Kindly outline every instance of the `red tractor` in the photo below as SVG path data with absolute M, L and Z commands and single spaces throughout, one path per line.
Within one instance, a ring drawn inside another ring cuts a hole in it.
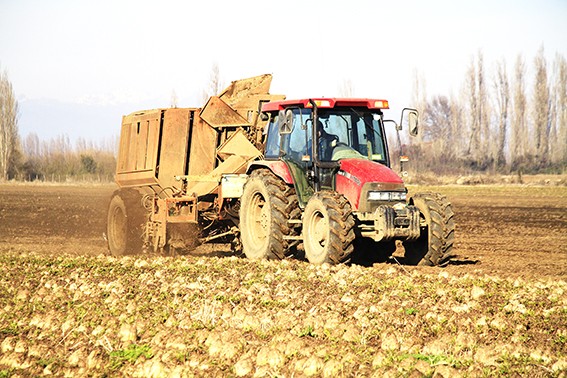
M 275 258 L 280 259 L 303 250 L 308 261 L 314 264 L 348 262 L 356 255 L 371 257 L 391 255 L 397 248 L 396 241 L 401 241 L 405 250 L 404 260 L 409 264 L 440 265 L 449 259 L 454 239 L 454 224 L 451 206 L 444 196 L 436 193 L 418 193 L 409 198 L 403 180 L 391 169 L 384 124 L 389 121 L 383 119 L 383 110 L 389 108 L 388 101 L 375 99 L 316 98 L 312 99 L 274 101 L 263 104 L 261 117 L 268 122 L 264 132 L 264 159 L 250 162 L 247 171 L 248 176 L 240 199 L 239 226 L 244 255 L 253 259 Z M 405 108 L 396 131 L 400 130 L 405 118 L 411 136 L 417 135 L 417 111 Z

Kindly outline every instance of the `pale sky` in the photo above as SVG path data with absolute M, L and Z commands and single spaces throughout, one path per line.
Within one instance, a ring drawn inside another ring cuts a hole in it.
M 415 71 L 425 78 L 428 95 L 449 95 L 459 91 L 472 58 L 481 49 L 487 70 L 499 59 L 504 59 L 511 73 L 518 54 L 522 54 L 529 68 L 539 48 L 543 45 L 550 69 L 556 52 L 567 57 L 567 0 L 383 1 L 317 1 L 299 0 L 279 1 L 245 0 L 241 1 L 53 0 L 0 0 L 0 68 L 7 71 L 20 103 L 20 132 L 24 138 L 30 131 L 45 139 L 64 134 L 73 140 L 79 137 L 90 139 L 110 138 L 118 136 L 122 115 L 146 108 L 169 107 L 174 90 L 180 107 L 202 107 L 202 91 L 208 86 L 212 64 L 218 64 L 222 81 L 226 84 L 233 80 L 268 73 L 273 74 L 272 93 L 284 94 L 289 98 L 316 96 L 333 97 L 339 95 L 340 86 L 346 79 L 352 83 L 355 96 L 385 98 L 392 106 L 389 117 L 399 119 L 399 109 L 411 104 Z

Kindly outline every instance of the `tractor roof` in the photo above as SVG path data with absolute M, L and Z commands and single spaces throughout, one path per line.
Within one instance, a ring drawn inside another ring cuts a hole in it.
M 352 107 L 364 107 L 370 109 L 389 109 L 389 105 L 387 100 L 380 99 L 358 98 L 309 98 L 307 99 L 290 100 L 278 101 L 274 101 L 266 103 L 262 106 L 262 111 L 266 112 L 282 110 L 292 106 L 296 107 L 311 108 L 312 106 L 309 100 L 313 100 L 316 104 L 318 108 Z

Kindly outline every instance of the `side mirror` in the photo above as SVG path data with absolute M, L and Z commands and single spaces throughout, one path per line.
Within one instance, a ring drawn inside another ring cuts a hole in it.
M 293 112 L 291 109 L 287 109 L 283 115 L 284 116 L 280 118 L 280 125 L 279 130 L 280 134 L 290 134 L 293 130 Z M 280 117 L 282 114 L 281 113 L 280 111 Z
M 414 136 L 414 137 L 418 135 L 418 112 L 416 109 L 410 108 L 403 108 L 401 118 L 398 130 L 401 130 L 401 126 L 404 122 L 404 115 L 408 114 L 407 115 L 407 122 L 410 136 Z
M 418 115 L 417 111 L 410 111 L 408 115 L 408 120 L 409 134 L 414 137 L 418 135 Z
M 260 112 L 260 119 L 263 121 L 268 121 L 270 117 L 268 113 L 266 113 L 262 112 L 261 114 Z

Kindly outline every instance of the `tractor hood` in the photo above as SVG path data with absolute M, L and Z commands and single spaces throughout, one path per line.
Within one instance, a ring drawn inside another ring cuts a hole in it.
M 401 178 L 393 170 L 382 164 L 365 159 L 353 158 L 343 159 L 339 161 L 340 167 L 336 177 L 335 185 L 336 191 L 344 195 L 349 201 L 354 210 L 358 210 L 361 201 L 361 195 L 366 196 L 369 190 L 388 191 L 401 191 L 406 189 Z M 361 202 L 365 202 L 364 198 Z
M 342 172 L 349 174 L 357 178 L 361 186 L 367 182 L 394 183 L 403 183 L 402 179 L 391 169 L 384 165 L 370 160 L 364 159 L 353 158 L 349 159 L 344 159 L 340 160 L 340 168 L 339 175 Z

